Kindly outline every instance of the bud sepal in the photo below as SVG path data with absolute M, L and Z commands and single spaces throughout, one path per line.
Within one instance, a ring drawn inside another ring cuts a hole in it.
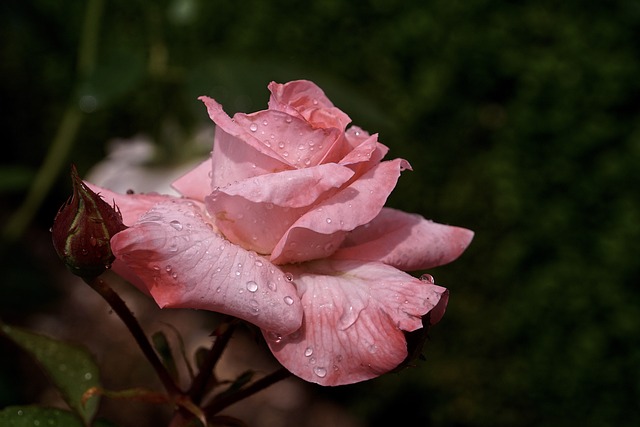
M 61 259 L 74 274 L 84 278 L 90 278 L 97 277 L 110 267 L 115 259 L 110 246 L 110 240 L 113 235 L 127 228 L 122 221 L 122 216 L 118 208 L 110 205 L 88 187 L 79 176 L 76 168 L 72 164 L 71 175 L 73 187 L 73 194 L 60 209 L 55 218 L 51 229 L 54 248 Z

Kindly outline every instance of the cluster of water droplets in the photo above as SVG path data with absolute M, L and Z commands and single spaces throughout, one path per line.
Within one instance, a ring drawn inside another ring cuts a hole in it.
M 292 164 L 298 167 L 307 167 L 312 165 L 315 152 L 320 152 L 323 148 L 323 144 L 311 138 L 305 139 L 305 132 L 299 130 L 297 133 L 296 143 L 292 143 L 288 140 L 281 139 L 275 134 L 282 133 L 282 129 L 273 130 L 268 120 L 264 120 L 252 122 L 249 126 L 249 130 L 257 135 L 259 140 L 263 142 L 265 146 L 270 148 L 277 152 L 280 156 Z M 287 126 L 294 126 L 299 129 L 304 129 L 307 125 L 303 122 L 286 115 L 283 120 Z M 276 121 L 282 120 L 281 116 L 275 115 L 270 119 Z M 295 130 L 285 133 L 295 134 Z

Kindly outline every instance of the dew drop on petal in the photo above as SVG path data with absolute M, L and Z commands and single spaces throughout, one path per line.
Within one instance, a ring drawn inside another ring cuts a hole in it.
M 249 128 L 252 132 L 256 132 L 258 128 L 258 126 L 254 123 L 252 123 Z
M 256 260 L 255 263 L 256 266 L 261 267 L 263 266 L 263 262 L 260 260 Z
M 282 341 L 282 337 L 280 334 L 270 331 L 267 334 L 268 338 L 276 343 L 278 343 Z
M 276 291 L 277 287 L 275 282 L 269 281 L 268 284 L 268 288 L 272 291 Z
M 420 276 L 420 280 L 424 283 L 434 284 L 435 282 L 435 281 L 432 275 L 428 274 L 424 274 Z
M 331 218 L 326 218 L 326 223 L 329 224 L 332 222 Z
M 326 376 L 327 372 L 325 368 L 321 367 L 314 367 L 313 371 L 318 377 L 323 378 Z
M 285 273 L 285 277 L 287 281 L 293 281 L 293 275 L 290 273 Z
M 311 347 L 307 347 L 305 350 L 304 355 L 306 357 L 310 357 L 313 353 L 313 349 Z
M 258 284 L 254 281 L 248 281 L 246 285 L 248 291 L 254 293 L 252 292 L 256 292 L 258 289 Z
M 171 227 L 178 231 L 180 231 L 183 229 L 183 225 L 178 221 L 177 220 L 173 220 L 168 223 L 172 226 Z
M 284 302 L 288 305 L 292 305 L 294 301 L 292 297 L 288 296 L 285 296 L 283 300 L 284 300 Z

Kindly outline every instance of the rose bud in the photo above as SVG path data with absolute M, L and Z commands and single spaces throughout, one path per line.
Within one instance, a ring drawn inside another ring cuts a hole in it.
M 115 205 L 111 206 L 85 185 L 79 176 L 76 168 L 72 164 L 71 173 L 73 188 L 73 194 L 60 209 L 55 218 L 51 229 L 54 248 L 61 259 L 73 273 L 84 278 L 93 278 L 103 273 L 113 262 L 115 258 L 110 248 L 110 240 L 113 235 L 127 228 L 122 221 L 122 215 Z

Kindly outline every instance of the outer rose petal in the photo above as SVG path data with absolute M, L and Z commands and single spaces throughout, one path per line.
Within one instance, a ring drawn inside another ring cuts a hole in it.
M 312 205 L 318 202 L 318 199 L 328 197 L 353 176 L 353 171 L 346 167 L 336 164 L 325 164 L 310 168 L 263 175 L 245 180 L 214 191 L 206 200 L 207 211 L 216 219 L 217 228 L 231 241 L 242 246 L 246 249 L 254 250 L 260 253 L 270 253 L 275 245 L 291 225 Z
M 396 159 L 378 164 L 335 195 L 325 200 L 312 210 L 300 217 L 282 237 L 273 250 L 271 257 L 272 262 L 279 264 L 285 264 L 323 258 L 331 255 L 338 248 L 345 236 L 345 231 L 350 231 L 359 226 L 367 223 L 377 216 L 397 182 L 401 171 L 410 166 L 404 159 Z
M 114 236 L 111 241 L 114 254 L 141 278 L 160 307 L 177 307 L 202 309 L 225 313 L 249 321 L 264 329 L 283 334 L 291 333 L 300 327 L 302 319 L 302 310 L 293 285 L 287 279 L 284 273 L 262 257 L 230 243 L 210 228 L 202 216 L 203 212 L 195 203 L 176 200 L 156 205 L 132 227 Z
M 190 171 L 179 178 L 170 185 L 185 197 L 203 202 L 205 197 L 211 193 L 212 189 L 211 183 L 212 165 L 211 159 L 207 159 Z
M 460 256 L 470 243 L 475 233 L 467 229 L 440 224 L 425 219 L 419 215 L 406 213 L 401 211 L 389 208 L 383 208 L 379 215 L 369 223 L 363 225 L 349 233 L 341 248 L 335 252 L 331 258 L 367 261 L 379 261 L 405 271 L 412 271 L 431 268 L 451 262 Z
M 448 297 L 448 290 L 428 282 L 423 282 L 392 267 L 379 263 L 362 263 L 355 261 L 316 261 L 291 268 L 304 309 L 304 321 L 301 329 L 286 337 L 263 331 L 268 344 L 276 358 L 290 371 L 305 380 L 323 385 L 340 385 L 353 383 L 376 377 L 393 369 L 407 357 L 406 341 L 402 331 L 413 331 L 422 327 L 421 317 L 431 311 L 430 321 L 433 325 L 443 316 Z
M 269 108 L 273 110 L 279 110 L 291 115 L 302 117 L 309 122 L 315 127 L 322 128 L 334 127 L 343 131 L 351 121 L 350 117 L 334 106 L 321 89 L 311 81 L 301 80 L 280 84 L 272 82 L 267 86 L 272 94 L 269 101 Z
M 121 194 L 108 190 L 85 181 L 85 184 L 93 191 L 97 193 L 108 203 L 114 203 L 121 210 L 124 225 L 130 226 L 134 224 L 138 219 L 141 216 L 156 204 L 170 200 L 176 197 L 156 194 Z

